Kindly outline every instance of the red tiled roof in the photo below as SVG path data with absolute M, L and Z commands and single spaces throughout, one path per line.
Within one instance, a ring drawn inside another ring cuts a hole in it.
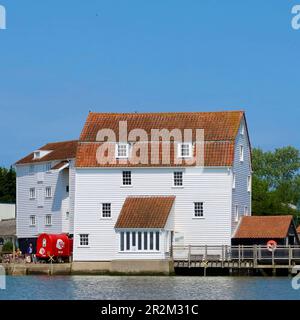
M 205 141 L 219 141 L 234 140 L 238 131 L 239 125 L 244 113 L 243 111 L 227 111 L 223 112 L 193 112 L 171 113 L 129 113 L 125 114 L 103 113 L 89 113 L 88 117 L 80 136 L 80 141 L 91 142 L 95 142 L 97 134 L 100 129 L 112 129 L 117 136 L 119 136 L 119 121 L 127 121 L 127 129 L 129 133 L 133 129 L 142 129 L 146 131 L 148 135 L 148 141 L 150 141 L 151 133 L 151 129 L 167 129 L 171 131 L 173 129 L 179 129 L 182 131 L 185 129 L 191 129 L 194 131 L 197 129 L 205 129 Z
M 255 239 L 272 239 L 270 238 L 279 239 L 285 238 L 287 237 L 290 226 L 293 222 L 293 218 L 290 214 L 285 216 L 252 216 L 242 217 L 241 221 L 235 234 L 233 238 L 240 239 L 250 238 Z
M 61 142 L 49 143 L 38 149 L 39 150 L 45 150 L 50 151 L 51 149 L 51 152 L 43 157 L 38 159 L 33 159 L 34 157 L 34 153 L 31 153 L 17 162 L 16 161 L 16 165 L 23 164 L 36 163 L 57 160 L 74 159 L 76 156 L 78 141 L 63 141 L 65 142 Z
M 166 164 L 161 161 L 161 153 L 156 157 L 160 158 L 155 163 L 151 162 L 137 164 L 127 163 L 116 161 L 116 163 L 104 164 L 98 163 L 96 157 L 97 151 L 101 143 L 96 141 L 97 132 L 101 129 L 109 129 L 113 130 L 117 139 L 119 135 L 119 121 L 127 121 L 127 130 L 128 134 L 132 129 L 142 129 L 146 131 L 148 137 L 148 141 L 151 141 L 151 130 L 156 129 L 160 130 L 165 129 L 170 130 L 177 129 L 181 130 L 182 134 L 184 129 L 191 129 L 193 133 L 193 141 L 195 141 L 196 129 L 204 129 L 205 140 L 204 161 L 204 166 L 232 166 L 234 159 L 234 146 L 236 137 L 241 120 L 244 115 L 244 111 L 229 111 L 227 112 L 205 112 L 165 113 L 124 114 L 96 113 L 90 113 L 81 134 L 76 160 L 76 167 L 119 167 L 126 166 L 131 167 L 140 166 L 189 166 L 185 163 L 179 164 L 174 163 L 174 146 L 171 142 L 170 155 L 171 161 Z M 148 155 L 148 159 L 150 159 L 151 149 L 151 145 L 149 142 Z
M 142 197 L 128 197 L 125 201 L 118 219 L 114 228 L 164 228 L 168 218 L 176 196 L 150 196 L 146 197 L 144 196 Z
M 182 163 L 176 163 L 174 155 L 174 144 L 170 143 L 170 162 L 164 163 L 162 159 L 162 145 L 160 144 L 159 154 L 155 153 L 155 157 L 151 158 L 151 147 L 155 148 L 155 146 L 148 142 L 148 153 L 146 157 L 145 154 L 139 163 L 134 163 L 124 159 L 120 160 L 113 158 L 114 163 L 102 164 L 97 162 L 97 151 L 101 144 L 102 143 L 79 143 L 76 158 L 76 167 L 125 167 L 146 167 L 150 166 L 153 167 L 188 166 L 194 166 L 195 164 L 186 163 L 183 159 Z M 234 142 L 230 141 L 224 141 L 220 142 L 206 142 L 204 148 L 204 165 L 208 167 L 221 166 L 231 166 L 234 160 Z

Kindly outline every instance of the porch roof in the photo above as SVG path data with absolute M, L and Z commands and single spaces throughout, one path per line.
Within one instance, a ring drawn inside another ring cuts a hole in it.
M 115 226 L 115 228 L 157 228 L 161 229 L 165 227 L 168 218 L 174 202 L 176 196 L 143 196 L 139 197 L 127 197 L 124 203 L 120 214 Z

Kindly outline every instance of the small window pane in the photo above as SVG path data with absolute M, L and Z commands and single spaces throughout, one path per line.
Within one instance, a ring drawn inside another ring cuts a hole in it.
M 144 232 L 144 250 L 147 250 L 148 248 L 148 233 L 146 232 Z
M 126 250 L 130 250 L 130 232 L 126 232 Z
M 102 206 L 102 217 L 105 218 L 110 218 L 111 216 L 111 203 L 103 203 Z
M 136 232 L 132 232 L 132 247 L 135 247 L 136 245 Z
M 159 251 L 160 249 L 160 245 L 159 240 L 160 242 L 160 236 L 159 232 L 157 232 L 155 233 L 156 237 L 156 250 Z
M 80 234 L 80 246 L 88 246 L 89 244 L 89 235 L 87 234 Z
M 153 250 L 154 246 L 154 237 L 153 232 L 150 232 L 150 250 Z
M 118 144 L 117 147 L 117 157 L 120 158 L 128 158 L 128 144 Z
M 120 250 L 123 251 L 124 251 L 124 232 L 121 232 L 120 237 Z
M 142 232 L 138 232 L 138 250 L 142 250 Z

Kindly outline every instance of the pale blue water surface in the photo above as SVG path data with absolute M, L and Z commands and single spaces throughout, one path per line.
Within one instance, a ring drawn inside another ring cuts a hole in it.
M 296 300 L 300 299 L 300 290 L 294 290 L 291 285 L 291 278 L 285 277 L 205 277 L 200 277 L 178 276 L 174 277 L 122 276 L 57 276 L 53 277 L 41 276 L 34 276 L 14 277 L 8 276 L 6 279 L 6 290 L 0 290 L 0 300 L 67 300 L 90 299 L 138 299 L 160 299 L 164 300 L 175 299 L 220 300 L 220 299 L 231 300 L 272 300 L 274 299 L 279 300 L 283 299 Z

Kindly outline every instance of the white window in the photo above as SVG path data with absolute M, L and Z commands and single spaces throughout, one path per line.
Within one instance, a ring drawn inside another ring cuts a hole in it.
M 47 172 L 51 171 L 52 165 L 51 161 L 49 164 L 48 162 L 45 166 L 46 172 Z
M 70 213 L 68 212 L 66 212 L 65 215 L 66 220 L 69 220 L 70 216 Z
M 127 186 L 132 184 L 131 173 L 131 171 L 123 171 L 122 174 L 122 182 L 124 186 Z
M 174 186 L 183 186 L 183 172 L 179 171 L 175 171 L 177 172 L 174 172 L 174 177 L 173 175 L 174 181 Z
M 249 214 L 249 210 L 247 206 L 245 206 L 244 209 L 244 216 L 248 216 Z
M 178 157 L 181 158 L 187 158 L 192 157 L 192 143 L 180 143 L 182 144 L 178 144 Z
M 35 215 L 31 215 L 30 218 L 30 226 L 36 226 L 36 216 Z
M 79 238 L 80 242 L 80 246 L 88 246 L 89 244 L 89 235 L 87 234 L 81 234 L 79 235 L 80 239 Z
M 236 175 L 237 174 L 233 173 L 233 177 L 232 188 L 235 189 L 236 189 Z
M 247 188 L 248 192 L 251 192 L 252 186 L 252 177 L 249 175 L 247 178 Z
M 45 192 L 46 199 L 47 198 L 51 198 L 52 196 L 52 188 L 50 187 L 46 187 Z
M 126 143 L 118 143 L 116 146 L 116 158 L 128 158 L 129 152 L 129 145 Z
M 235 222 L 238 222 L 239 218 L 239 207 L 237 204 L 235 207 Z
M 111 203 L 102 203 L 102 218 L 110 218 L 111 216 Z
M 34 159 L 38 159 L 42 156 L 41 155 L 40 151 L 35 151 L 34 154 Z
M 34 188 L 30 188 L 30 193 L 29 191 L 30 195 L 30 199 L 35 199 L 36 197 L 36 189 Z
M 243 134 L 244 136 L 245 130 L 245 126 L 243 123 L 241 126 L 241 132 L 240 130 L 242 136 Z
M 52 215 L 46 215 L 45 218 L 45 225 L 47 226 L 51 226 L 52 224 Z
M 244 146 L 242 145 L 240 145 L 240 161 L 243 162 L 244 160 Z
M 157 231 L 128 231 L 120 232 L 120 250 L 121 252 L 128 251 L 159 251 L 160 249 L 160 233 Z
M 203 217 L 204 215 L 204 203 L 202 202 L 194 202 L 194 217 Z
M 34 168 L 35 170 L 34 165 L 30 165 L 29 168 L 29 174 L 33 174 L 34 172 Z

